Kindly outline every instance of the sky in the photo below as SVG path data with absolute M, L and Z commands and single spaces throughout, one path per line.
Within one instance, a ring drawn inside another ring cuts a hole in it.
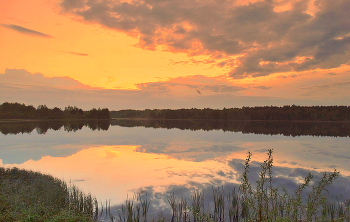
M 213 108 L 217 109 L 246 106 L 321 105 L 350 105 L 350 15 L 350 1 L 344 0 L 187 0 L 0 0 L 0 102 L 18 102 L 36 106 L 44 104 L 51 108 L 71 105 L 86 109 L 98 107 L 114 110 L 124 109 L 183 108 Z

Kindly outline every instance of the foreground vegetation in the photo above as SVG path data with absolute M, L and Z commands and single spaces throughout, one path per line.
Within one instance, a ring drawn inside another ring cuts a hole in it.
M 241 185 L 228 194 L 225 194 L 224 188 L 213 188 L 212 196 L 213 206 L 209 209 L 205 208 L 203 192 L 197 191 L 194 192 L 189 203 L 187 199 L 182 197 L 178 198 L 172 194 L 168 196 L 168 202 L 171 208 L 172 212 L 171 218 L 159 217 L 156 221 L 192 221 L 196 222 L 211 221 L 350 221 L 350 209 L 349 202 L 344 201 L 336 202 L 327 200 L 326 187 L 336 179 L 339 174 L 336 170 L 330 173 L 324 173 L 320 180 L 312 186 L 310 191 L 306 193 L 306 188 L 312 184 L 313 175 L 310 172 L 301 185 L 292 194 L 288 194 L 285 189 L 280 190 L 272 184 L 272 169 L 273 161 L 272 150 L 268 150 L 268 159 L 261 164 L 261 171 L 255 189 L 250 182 L 248 176 L 249 168 L 251 160 L 251 154 L 250 152 L 245 162 Z M 120 208 L 117 216 L 110 215 L 112 221 L 147 221 L 148 211 L 150 202 L 139 195 L 125 201 Z
M 31 171 L 21 170 L 17 168 L 7 169 L 0 167 L 0 221 L 6 222 L 13 221 L 61 221 L 63 222 L 68 221 L 76 222 L 85 221 L 94 221 L 97 216 L 98 208 L 97 201 L 90 194 L 86 195 L 73 186 L 69 187 L 66 183 L 51 176 Z
M 141 110 L 127 110 L 111 111 L 111 118 L 138 118 L 161 119 L 200 119 L 235 120 L 277 120 L 310 121 L 350 121 L 350 106 L 298 106 L 294 105 L 289 106 L 278 107 L 274 106 L 254 107 L 231 108 L 227 109 L 225 108 L 221 110 L 208 108 L 202 109 L 178 109 L 174 110 L 170 109 L 157 109 L 149 110 L 151 109 Z
M 106 108 L 102 109 L 98 109 L 94 108 L 88 111 L 84 111 L 81 109 L 74 106 L 69 106 L 62 110 L 56 107 L 51 109 L 44 105 L 39 105 L 36 109 L 34 106 L 17 103 L 10 103 L 6 102 L 0 105 L 0 119 L 110 119 L 110 111 Z

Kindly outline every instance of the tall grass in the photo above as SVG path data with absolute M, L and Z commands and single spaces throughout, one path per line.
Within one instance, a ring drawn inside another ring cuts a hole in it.
M 97 218 L 98 207 L 96 199 L 89 194 L 85 194 L 79 190 L 76 186 L 69 186 L 63 181 L 55 178 L 49 175 L 45 175 L 37 172 L 22 170 L 15 168 L 4 168 L 0 167 L 0 221 L 86 221 L 95 221 Z
M 110 213 L 110 210 L 110 205 L 108 210 L 105 211 L 109 213 L 107 214 L 106 214 L 109 219 L 113 222 L 113 221 L 132 222 L 132 221 L 137 222 L 143 222 L 148 221 L 148 212 L 150 205 L 150 201 L 146 198 L 144 198 L 140 195 L 136 195 L 136 194 L 131 198 L 127 198 L 119 211 L 117 217 L 116 217 Z
M 335 170 L 332 172 L 325 172 L 318 182 L 312 181 L 313 177 L 310 171 L 302 182 L 294 192 L 288 193 L 285 188 L 273 187 L 273 151 L 271 148 L 267 153 L 268 158 L 261 164 L 261 170 L 255 186 L 250 182 L 248 175 L 252 157 L 252 154 L 249 152 L 244 164 L 244 170 L 241 180 L 241 184 L 228 193 L 222 187 L 212 188 L 212 196 L 213 206 L 205 210 L 204 201 L 204 193 L 198 190 L 194 191 L 190 199 L 192 203 L 188 204 L 186 199 L 175 197 L 173 193 L 169 195 L 167 199 L 172 211 L 170 218 L 161 217 L 157 218 L 153 218 L 153 221 L 162 221 L 167 220 L 173 222 L 192 221 L 196 222 L 213 221 L 305 221 L 350 221 L 350 206 L 349 202 L 339 200 L 337 201 L 329 201 L 326 187 L 329 185 L 338 177 L 339 173 Z M 142 201 L 138 199 L 135 201 L 129 199 L 122 205 L 122 209 L 129 209 L 126 214 L 122 212 L 119 217 L 119 221 L 127 222 L 140 221 L 139 213 L 137 209 Z M 145 217 L 142 221 L 146 221 Z

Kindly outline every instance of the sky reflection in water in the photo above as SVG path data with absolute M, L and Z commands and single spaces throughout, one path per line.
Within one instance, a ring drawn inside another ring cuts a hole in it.
M 224 185 L 229 186 L 240 181 L 244 161 L 249 150 L 253 154 L 250 178 L 255 183 L 260 169 L 259 164 L 267 158 L 266 151 L 270 148 L 274 148 L 274 166 L 275 184 L 293 189 L 297 186 L 296 182 L 300 182 L 310 169 L 318 178 L 322 172 L 336 169 L 341 172 L 341 176 L 331 188 L 335 194 L 339 192 L 350 191 L 349 181 L 350 171 L 348 146 L 349 142 L 349 137 L 316 137 L 308 136 L 292 137 L 235 133 L 218 130 L 208 131 L 200 130 L 196 131 L 173 129 L 158 129 L 139 127 L 129 127 L 111 126 L 108 131 L 92 131 L 87 128 L 71 133 L 62 130 L 56 131 L 50 130 L 44 135 L 40 135 L 34 132 L 30 134 L 0 135 L 1 140 L 0 153 L 0 163 L 7 167 L 16 166 L 22 168 L 37 170 L 77 184 L 80 188 L 97 196 L 99 200 L 111 199 L 111 203 L 120 203 L 135 192 L 146 189 L 148 193 L 167 192 L 175 192 L 186 195 L 193 189 L 207 189 L 211 187 Z

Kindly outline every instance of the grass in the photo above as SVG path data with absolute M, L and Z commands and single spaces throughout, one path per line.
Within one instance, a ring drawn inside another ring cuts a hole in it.
M 328 194 L 326 187 L 329 185 L 338 177 L 339 173 L 335 170 L 332 172 L 325 172 L 318 182 L 312 181 L 313 177 L 310 171 L 304 180 L 293 193 L 289 194 L 285 188 L 273 187 L 273 149 L 267 151 L 268 158 L 261 165 L 261 170 L 258 180 L 254 189 L 248 177 L 252 154 L 249 152 L 244 164 L 244 171 L 242 175 L 240 186 L 235 188 L 228 194 L 223 187 L 212 188 L 212 200 L 214 204 L 210 209 L 205 209 L 204 202 L 204 193 L 200 191 L 194 191 L 191 197 L 192 203 L 188 203 L 186 199 L 175 197 L 173 193 L 169 195 L 167 199 L 172 211 L 170 218 L 160 217 L 152 221 L 169 221 L 174 222 L 191 221 L 195 222 L 214 221 L 298 221 L 350 221 L 350 209 L 349 202 L 345 201 L 328 201 Z M 134 222 L 147 221 L 147 218 L 143 216 L 139 213 L 143 203 L 148 200 L 142 200 L 141 196 L 136 196 L 132 199 L 127 199 L 117 217 L 110 215 L 112 221 Z M 143 215 L 146 215 L 143 210 Z
M 96 220 L 98 209 L 97 200 L 89 194 L 84 194 L 76 186 L 69 186 L 64 182 L 49 175 L 45 175 L 37 172 L 22 170 L 15 168 L 4 168 L 0 167 L 0 222 L 17 221 L 51 221 L 56 222 L 63 221 L 86 221 L 88 222 Z

